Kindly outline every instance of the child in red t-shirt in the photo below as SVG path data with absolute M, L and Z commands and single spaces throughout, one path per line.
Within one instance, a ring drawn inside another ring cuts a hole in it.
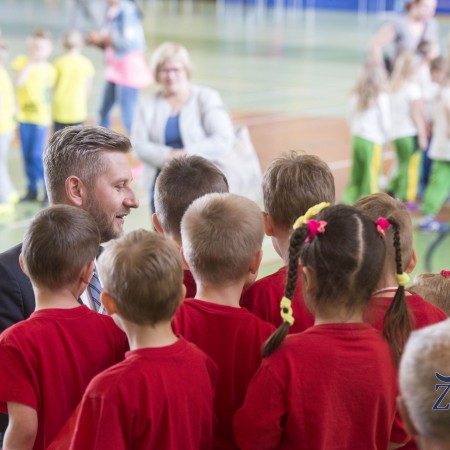
M 155 210 L 152 216 L 153 225 L 157 231 L 173 239 L 181 248 L 181 233 L 180 229 L 182 217 L 191 203 L 196 199 L 208 193 L 228 193 L 228 183 L 226 177 L 214 164 L 199 156 L 182 155 L 169 161 L 165 164 L 157 178 L 155 189 Z M 188 267 L 185 265 L 183 282 L 186 288 L 186 298 L 195 298 L 196 290 L 195 281 Z
M 257 281 L 244 291 L 240 304 L 262 319 L 271 323 L 277 327 L 282 323 L 279 310 L 279 302 L 283 294 L 287 276 L 287 270 L 289 239 L 295 219 L 302 215 L 312 206 L 321 202 L 335 203 L 335 189 L 333 176 L 327 164 L 315 156 L 292 152 L 272 161 L 263 177 L 263 191 L 265 211 L 264 216 L 266 234 L 271 237 L 274 248 L 286 264 L 276 272 Z M 292 306 L 296 320 L 295 324 L 289 329 L 290 333 L 300 332 L 313 325 L 314 319 L 305 306 L 302 294 L 301 282 L 299 282 L 293 296 Z
M 412 333 L 406 345 L 399 369 L 399 383 L 401 395 L 398 402 L 400 412 L 406 427 L 416 438 L 421 450 L 448 450 L 450 446 L 450 397 L 449 392 L 450 378 L 450 319 Z
M 208 450 L 212 448 L 214 418 L 213 411 L 213 393 L 217 372 L 214 362 L 194 345 L 175 335 L 171 328 L 171 320 L 185 293 L 182 281 L 183 266 L 179 250 L 174 242 L 160 235 L 139 229 L 110 244 L 102 254 L 98 264 L 103 286 L 102 301 L 107 311 L 127 334 L 131 350 L 126 353 L 125 360 L 95 377 L 89 385 L 83 398 L 70 450 L 104 449 L 125 450 L 131 449 L 140 450 L 154 449 L 175 450 Z
M 288 279 L 281 305 L 284 322 L 266 343 L 263 352 L 265 358 L 249 385 L 244 405 L 235 415 L 234 427 L 237 444 L 242 450 L 255 449 L 330 450 L 357 449 L 386 450 L 390 443 L 402 444 L 408 437 L 396 419 L 396 399 L 397 393 L 396 370 L 389 346 L 377 330 L 363 322 L 363 312 L 380 277 L 385 254 L 385 245 L 373 221 L 353 207 L 340 205 L 327 208 L 318 214 L 316 220 L 311 220 L 311 210 L 297 222 L 290 241 Z M 302 265 L 303 292 L 306 304 L 314 314 L 315 324 L 304 332 L 286 336 L 295 319 L 292 313 L 291 300 L 297 282 L 299 257 Z
M 387 318 L 388 311 L 399 310 L 396 334 L 399 338 L 394 351 L 400 355 L 411 330 L 421 328 L 444 320 L 448 317 L 441 309 L 426 301 L 419 295 L 407 291 L 404 286 L 398 286 L 397 274 L 403 273 L 403 266 L 406 273 L 412 272 L 416 264 L 416 255 L 413 245 L 413 235 L 411 218 L 404 204 L 384 193 L 377 193 L 362 197 L 354 206 L 364 212 L 374 220 L 381 216 L 387 218 L 389 227 L 385 229 L 387 249 L 382 274 L 379 282 L 373 293 L 365 314 L 365 320 L 381 331 L 385 337 L 389 339 L 388 330 L 389 322 Z M 403 447 L 404 450 L 417 450 L 416 443 L 412 440 Z M 410 278 L 406 277 L 403 283 L 405 285 Z M 395 238 L 396 234 L 399 239 Z
M 195 299 L 186 299 L 174 316 L 173 327 L 175 331 L 204 350 L 216 363 L 219 369 L 219 375 L 214 407 L 218 423 L 214 438 L 214 449 L 238 449 L 233 437 L 232 422 L 234 413 L 242 404 L 248 383 L 261 361 L 261 349 L 263 342 L 274 332 L 274 326 L 259 319 L 244 308 L 239 307 L 240 295 L 245 284 L 256 276 L 262 255 L 261 249 L 264 232 L 262 215 L 258 206 L 252 201 L 234 194 L 207 194 L 193 202 L 183 217 L 181 228 L 183 254 L 194 276 L 197 286 L 197 293 Z
M 79 296 L 86 289 L 93 271 L 95 257 L 99 250 L 100 236 L 94 219 L 83 209 L 60 205 L 51 207 L 39 213 L 32 222 L 25 236 L 20 262 L 32 282 L 36 300 L 36 309 L 29 319 L 18 323 L 3 332 L 0 338 L 0 411 L 9 413 L 9 421 L 4 440 L 4 447 L 10 449 L 23 448 L 43 450 L 50 444 L 78 404 L 88 383 L 97 374 L 123 359 L 127 346 L 125 334 L 117 328 L 111 318 L 99 314 L 78 303 Z

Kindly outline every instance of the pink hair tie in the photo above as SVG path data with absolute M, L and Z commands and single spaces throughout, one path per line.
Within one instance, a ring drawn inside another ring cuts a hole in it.
M 305 241 L 305 242 L 309 243 L 310 242 L 312 237 L 316 236 L 317 234 L 321 233 L 321 234 L 325 232 L 325 228 L 328 222 L 324 221 L 319 221 L 312 219 L 307 221 L 307 225 L 309 230 L 308 236 Z
M 379 217 L 376 221 L 377 229 L 378 232 L 382 238 L 385 238 L 386 235 L 385 230 L 389 228 L 391 224 L 390 223 L 387 219 L 383 217 Z
M 441 275 L 445 278 L 450 278 L 450 271 L 448 270 L 441 270 L 440 272 L 440 276 Z

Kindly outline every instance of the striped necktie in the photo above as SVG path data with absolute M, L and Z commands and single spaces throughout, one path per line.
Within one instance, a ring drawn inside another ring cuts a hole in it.
M 93 274 L 90 281 L 89 280 L 88 289 L 89 295 L 92 301 L 95 310 L 102 314 L 106 314 L 106 310 L 101 303 L 100 297 L 101 291 L 101 284 L 97 274 L 96 269 L 94 269 Z

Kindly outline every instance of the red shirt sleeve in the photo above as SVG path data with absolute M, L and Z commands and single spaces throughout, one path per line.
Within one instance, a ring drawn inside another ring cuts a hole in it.
M 7 402 L 15 402 L 37 409 L 37 398 L 33 383 L 33 374 L 23 358 L 23 355 L 14 347 L 3 343 L 0 347 L 0 366 L 3 370 L 0 370 L 0 411 L 7 413 Z
M 132 422 L 123 408 L 111 400 L 103 398 L 91 398 L 86 394 L 82 402 L 81 407 L 76 424 L 73 438 L 71 443 L 70 450 L 87 450 L 104 449 L 127 450 L 133 444 L 129 441 L 131 435 L 127 429 Z
M 266 450 L 277 448 L 282 438 L 283 432 L 282 423 L 287 410 L 284 391 L 271 372 L 270 368 L 264 360 L 262 364 L 257 371 L 249 384 L 245 400 L 243 405 L 236 413 L 234 417 L 234 432 L 236 441 L 241 450 Z

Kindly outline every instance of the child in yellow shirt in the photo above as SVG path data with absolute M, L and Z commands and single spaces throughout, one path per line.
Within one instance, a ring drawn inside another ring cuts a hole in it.
M 56 69 L 47 61 L 52 49 L 51 34 L 45 30 L 34 30 L 27 40 L 29 56 L 19 55 L 13 62 L 13 68 L 16 72 L 16 81 L 18 104 L 18 114 L 19 130 L 28 185 L 27 192 L 21 201 L 33 201 L 37 200 L 39 181 L 45 188 L 42 155 L 45 146 L 52 117 L 51 112 L 51 92 L 56 80 Z M 48 199 L 46 193 L 44 200 Z
M 8 170 L 8 162 L 7 158 L 14 132 L 15 126 L 15 122 L 14 118 L 15 110 L 14 90 L 12 82 L 4 65 L 6 60 L 7 52 L 7 43 L 0 39 L 0 216 L 10 215 L 14 210 L 14 204 L 18 199 L 13 187 Z
M 67 52 L 54 61 L 57 76 L 53 100 L 53 109 L 54 131 L 57 131 L 67 126 L 83 124 L 87 117 L 87 103 L 88 95 L 91 89 L 93 77 L 95 73 L 94 67 L 90 60 L 85 56 L 80 53 L 84 43 L 82 35 L 78 30 L 72 30 L 65 33 L 63 39 L 63 44 Z

